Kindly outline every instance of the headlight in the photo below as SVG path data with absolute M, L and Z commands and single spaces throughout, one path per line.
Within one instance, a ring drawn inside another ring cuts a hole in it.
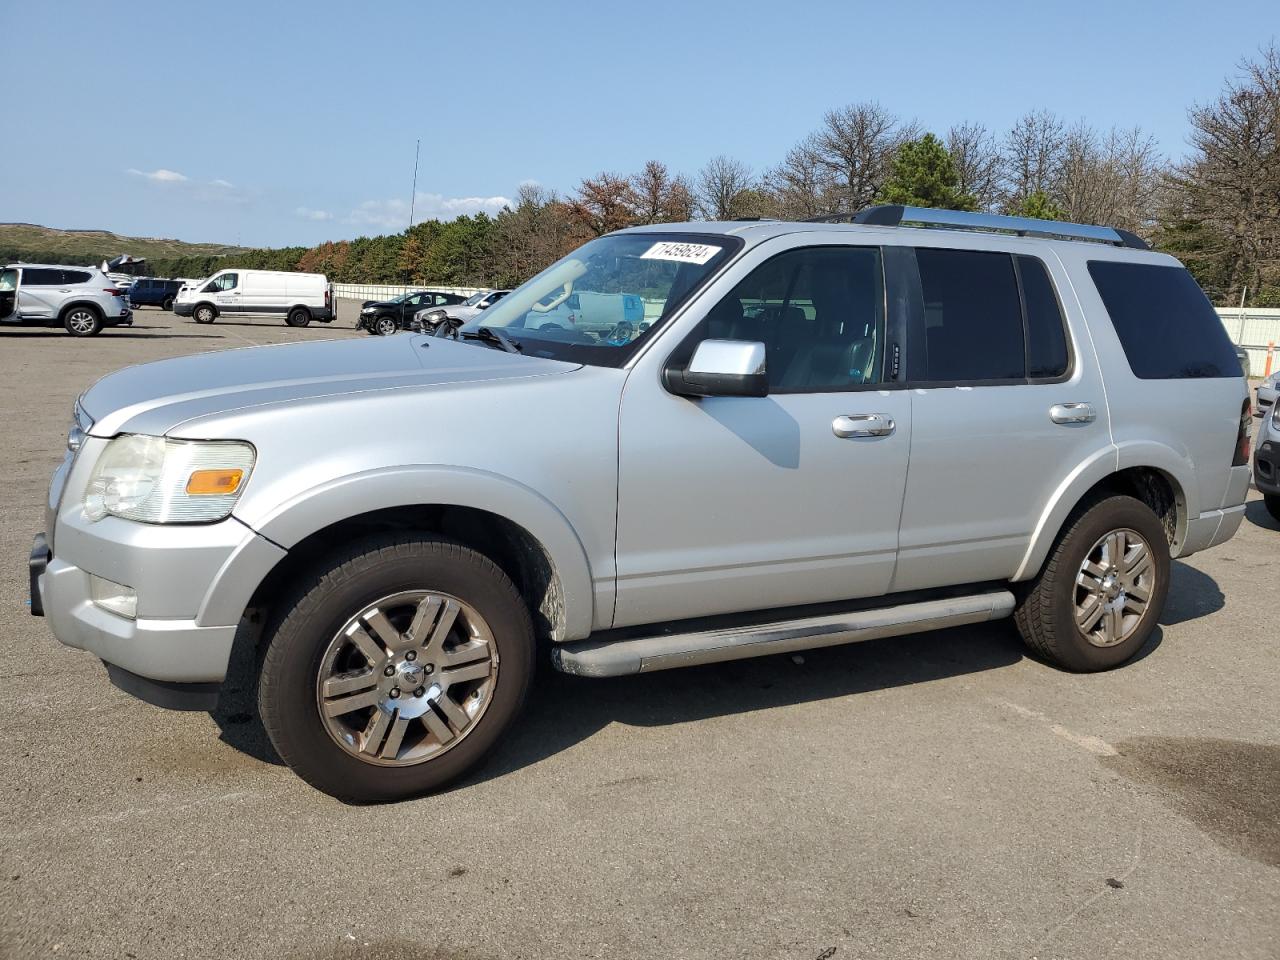
M 372 307 L 365 307 L 361 309 L 361 314 L 371 314 L 376 312 L 376 308 Z
M 1280 387 L 1280 371 L 1277 371 L 1266 378 L 1263 382 L 1265 385 L 1271 388 L 1275 388 Z
M 89 520 L 97 521 L 108 515 L 150 523 L 187 523 L 219 521 L 229 515 L 245 485 L 254 464 L 255 452 L 250 444 L 234 441 L 187 441 L 140 435 L 122 435 L 109 442 L 93 468 L 83 504 Z

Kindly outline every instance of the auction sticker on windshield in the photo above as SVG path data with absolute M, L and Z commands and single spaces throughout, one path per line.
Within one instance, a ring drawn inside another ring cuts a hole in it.
M 656 259 L 701 265 L 706 263 L 723 249 L 715 245 L 667 241 L 656 243 L 641 255 L 640 259 Z

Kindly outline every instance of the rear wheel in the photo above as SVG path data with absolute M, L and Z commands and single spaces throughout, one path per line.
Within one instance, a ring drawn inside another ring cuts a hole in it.
M 1141 649 L 1156 626 L 1167 595 L 1171 563 L 1164 527 L 1148 506 L 1133 497 L 1119 495 L 1103 498 L 1074 514 L 1039 575 L 1026 589 L 1014 616 L 1023 639 L 1039 655 L 1065 669 L 1082 672 L 1104 670 L 1125 662 Z
M 164 300 L 162 304 L 162 308 L 166 311 L 172 312 L 174 305 L 174 298 L 169 297 Z
M 196 307 L 193 313 L 193 318 L 197 323 L 204 324 L 209 324 L 213 322 L 217 315 L 216 311 L 211 305 L 203 304 Z
M 311 322 L 311 315 L 305 308 L 297 307 L 290 311 L 286 317 L 286 321 L 289 326 L 296 327 L 305 327 Z
M 1264 503 L 1266 508 L 1272 517 L 1278 522 L 1280 522 L 1280 495 L 1274 494 L 1266 494 L 1264 497 Z
M 373 332 L 378 335 L 384 336 L 391 335 L 397 332 L 398 326 L 394 318 L 389 316 L 383 316 L 376 318 L 373 324 Z
M 67 332 L 73 336 L 84 337 L 97 335 L 102 329 L 102 317 L 94 308 L 86 306 L 74 306 L 67 311 L 63 319 L 63 325 Z
M 385 535 L 365 541 L 327 563 L 298 587 L 268 641 L 258 690 L 262 720 L 279 754 L 305 781 L 339 799 L 358 802 L 395 800 L 437 789 L 460 776 L 481 760 L 514 719 L 525 700 L 533 668 L 534 644 L 529 612 L 509 578 L 485 556 L 458 544 L 434 538 Z

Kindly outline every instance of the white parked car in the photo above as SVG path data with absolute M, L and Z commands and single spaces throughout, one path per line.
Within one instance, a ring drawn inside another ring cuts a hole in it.
M 233 268 L 217 272 L 206 281 L 185 286 L 178 292 L 174 305 L 175 315 L 192 318 L 198 323 L 212 323 L 220 316 L 276 316 L 284 318 L 290 326 L 305 327 L 313 320 L 331 322 L 334 316 L 333 288 L 324 274 L 271 271 Z
M 97 268 L 23 263 L 0 267 L 0 323 L 11 323 L 29 326 L 64 327 L 72 336 L 96 336 L 105 326 L 132 325 L 132 312 L 126 294 Z

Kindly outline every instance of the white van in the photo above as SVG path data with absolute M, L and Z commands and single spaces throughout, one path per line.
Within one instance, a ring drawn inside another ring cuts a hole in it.
M 328 323 L 334 318 L 334 301 L 332 285 L 323 274 L 257 270 L 233 268 L 221 271 L 198 283 L 185 286 L 177 295 L 174 305 L 175 315 L 193 317 L 197 323 L 212 323 L 218 316 L 276 316 L 284 318 L 290 326 L 306 327 L 313 319 Z

